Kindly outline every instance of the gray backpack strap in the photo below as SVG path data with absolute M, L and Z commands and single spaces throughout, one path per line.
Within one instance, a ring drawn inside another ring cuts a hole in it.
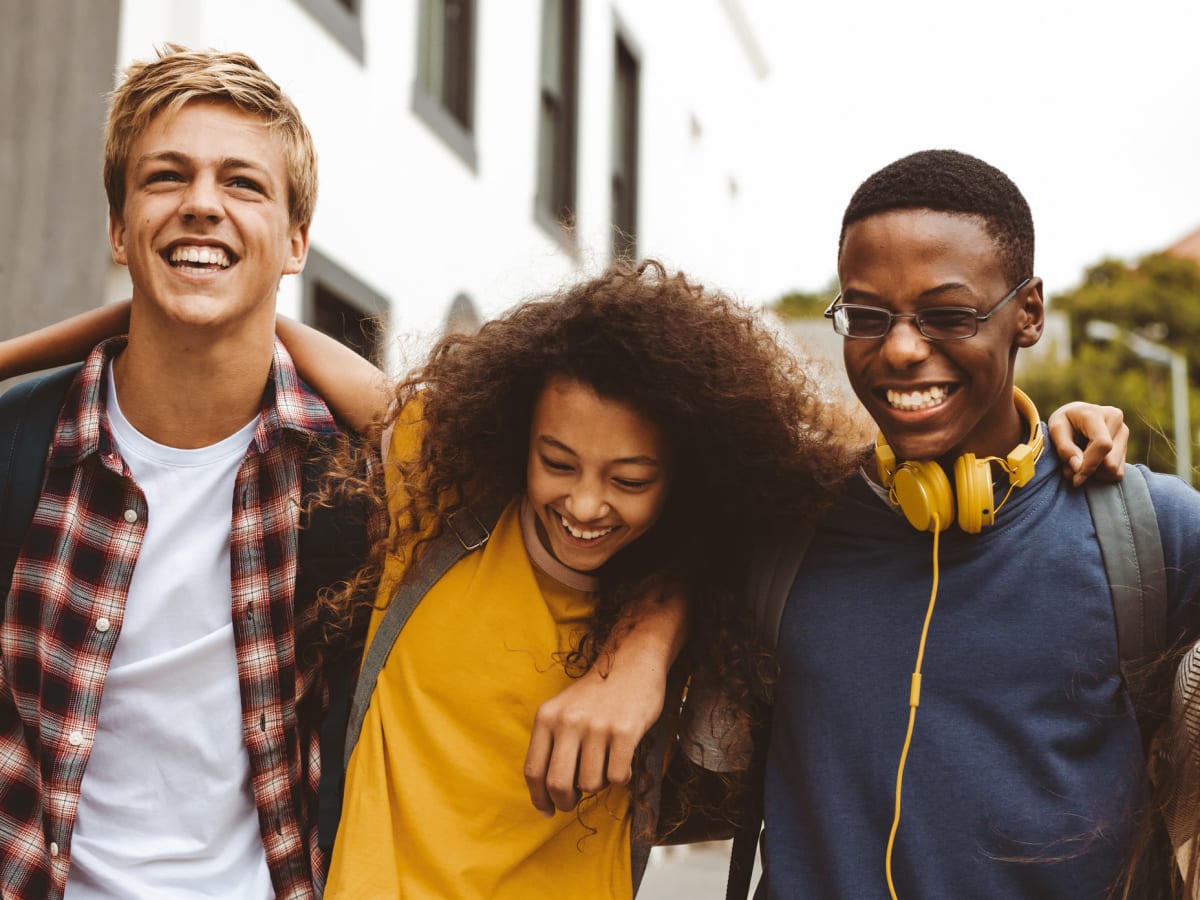
M 814 531 L 812 525 L 805 525 L 784 540 L 766 543 L 758 546 L 752 556 L 747 585 L 747 597 L 752 607 L 757 634 L 763 646 L 773 652 L 777 645 L 780 626 L 787 599 L 812 539 Z
M 1167 595 L 1162 544 L 1153 505 L 1144 475 L 1136 466 L 1128 465 L 1122 482 L 1111 485 L 1090 480 L 1085 485 L 1085 492 L 1096 532 L 1112 596 L 1122 666 L 1134 661 L 1152 658 L 1165 650 L 1167 642 Z
M 360 735 L 362 724 L 379 676 L 403 627 L 425 594 L 453 565 L 469 553 L 482 547 L 490 538 L 492 529 L 499 517 L 500 510 L 486 510 L 478 516 L 469 508 L 463 507 L 448 516 L 440 535 L 425 544 L 420 555 L 410 567 L 396 591 L 366 652 L 355 688 L 346 733 L 344 764 L 348 768 L 353 750 Z

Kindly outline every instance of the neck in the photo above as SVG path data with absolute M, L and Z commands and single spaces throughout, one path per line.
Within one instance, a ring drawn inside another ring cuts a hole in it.
M 236 432 L 258 414 L 271 365 L 273 350 L 273 330 L 247 327 L 226 335 L 174 330 L 165 334 L 135 319 L 131 323 L 127 349 L 113 362 L 116 390 L 123 414 L 133 427 L 150 439 L 168 446 L 185 449 L 209 446 Z

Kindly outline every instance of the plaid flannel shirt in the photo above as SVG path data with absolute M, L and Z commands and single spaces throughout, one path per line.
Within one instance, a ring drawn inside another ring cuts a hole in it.
M 63 897 L 82 778 L 96 732 L 101 693 L 123 619 L 127 593 L 144 534 L 147 504 L 115 447 L 105 416 L 105 363 L 124 348 L 124 339 L 113 339 L 94 350 L 68 393 L 48 460 L 45 483 L 0 620 L 0 892 L 5 900 Z M 316 665 L 296 649 L 315 637 L 316 610 L 296 608 L 297 532 L 303 453 L 310 438 L 338 431 L 325 404 L 301 384 L 286 351 L 277 342 L 259 424 L 236 479 L 231 530 L 232 611 L 245 738 L 261 834 L 276 895 L 280 900 L 315 897 L 314 876 L 323 882 L 325 862 L 316 842 L 316 793 L 320 775 L 318 719 L 326 704 L 325 688 Z

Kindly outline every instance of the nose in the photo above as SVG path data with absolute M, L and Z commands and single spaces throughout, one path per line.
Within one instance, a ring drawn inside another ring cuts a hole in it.
M 198 174 L 189 183 L 182 197 L 180 212 L 186 220 L 204 219 L 214 224 L 223 217 L 223 208 L 221 203 L 219 187 L 214 178 Z
M 888 334 L 884 335 L 881 354 L 886 363 L 893 369 L 902 370 L 912 367 L 927 359 L 931 352 L 929 340 L 920 333 L 913 318 L 894 319 Z
M 597 479 L 586 479 L 578 482 L 566 497 L 565 504 L 567 512 L 575 519 L 580 522 L 589 522 L 598 520 L 608 514 L 610 508 L 605 498 L 602 484 Z

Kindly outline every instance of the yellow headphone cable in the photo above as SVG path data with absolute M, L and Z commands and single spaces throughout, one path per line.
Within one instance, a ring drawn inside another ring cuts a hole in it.
M 894 816 L 887 843 L 885 866 L 887 883 L 891 900 L 898 900 L 892 876 L 892 855 L 901 815 L 901 800 L 903 775 L 914 729 L 916 714 L 919 705 L 922 676 L 921 670 L 926 643 L 937 595 L 939 574 L 938 563 L 939 529 L 936 512 L 933 517 L 933 579 L 930 599 L 924 621 L 919 643 L 914 672 L 912 676 L 910 688 L 908 724 L 898 766 L 896 781 Z

